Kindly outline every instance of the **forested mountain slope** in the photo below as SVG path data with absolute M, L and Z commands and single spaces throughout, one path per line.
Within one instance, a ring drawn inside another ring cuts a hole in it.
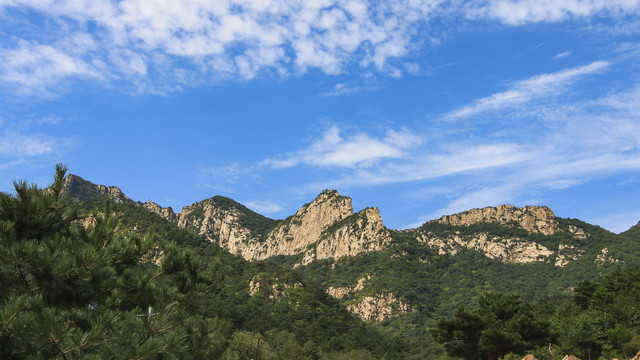
M 640 263 L 640 242 L 637 226 L 619 235 L 579 220 L 558 218 L 551 209 L 543 206 L 514 207 L 509 205 L 476 209 L 430 221 L 415 229 L 399 231 L 386 228 L 376 207 L 354 212 L 350 198 L 328 189 L 289 218 L 279 220 L 269 219 L 230 199 L 218 196 L 185 207 L 177 214 L 150 201 L 145 204 L 131 201 L 115 207 L 126 214 L 123 226 L 140 231 L 149 228 L 167 238 L 192 247 L 199 253 L 210 253 L 222 258 L 232 269 L 229 282 L 212 293 L 210 302 L 221 309 L 228 309 L 224 317 L 231 320 L 235 329 L 254 329 L 262 333 L 275 328 L 291 332 L 291 325 L 319 318 L 348 319 L 352 313 L 370 324 L 365 328 L 350 325 L 343 329 L 353 336 L 364 329 L 389 342 L 384 347 L 393 348 L 402 343 L 409 346 L 391 353 L 418 358 L 427 354 L 431 357 L 445 356 L 441 347 L 432 341 L 429 331 L 441 316 L 452 316 L 460 306 L 477 306 L 474 299 L 488 291 L 520 293 L 524 301 L 572 302 L 576 286 L 586 281 L 594 281 L 621 268 L 628 268 Z M 386 357 L 390 355 L 361 337 L 356 347 Z M 308 299 L 313 305 L 302 315 L 298 296 Z M 298 343 L 327 342 L 327 338 L 310 338 L 295 338 Z M 122 194 L 111 187 L 100 187 L 112 190 L 101 195 Z M 310 327 L 331 328 L 330 323 L 318 324 Z M 82 187 L 85 191 L 95 185 L 85 181 Z M 343 343 L 325 351 L 345 349 Z M 97 203 L 84 202 L 82 206 L 88 209 Z M 251 263 L 235 257 L 223 250 L 239 255 Z M 275 306 L 281 315 L 272 318 Z M 81 198 L 70 189 L 71 197 Z M 254 325 L 248 318 L 261 320 Z

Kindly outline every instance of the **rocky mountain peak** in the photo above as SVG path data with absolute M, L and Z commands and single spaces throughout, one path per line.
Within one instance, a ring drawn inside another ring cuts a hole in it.
M 451 215 L 445 215 L 434 221 L 445 224 L 466 226 L 478 223 L 497 223 L 503 225 L 512 225 L 516 224 L 529 232 L 538 232 L 549 236 L 558 230 L 558 223 L 552 210 L 545 206 L 528 206 L 521 208 L 506 204 L 495 207 L 488 207 L 480 209 L 474 209 L 460 213 Z
M 66 176 L 63 187 L 63 191 L 68 194 L 74 199 L 79 201 L 96 200 L 103 200 L 107 197 L 109 197 L 113 203 L 134 203 L 134 201 L 124 194 L 121 189 L 115 186 L 107 186 L 94 184 L 91 182 L 85 180 L 77 175 L 70 174 Z
M 337 259 L 343 256 L 354 256 L 363 252 L 383 250 L 391 241 L 391 236 L 389 230 L 385 228 L 379 210 L 373 206 L 362 210 L 340 221 L 335 223 L 321 234 L 320 238 L 315 247 L 306 251 L 303 259 L 302 264 L 306 264 L 316 259 L 326 259 L 330 258 Z
M 148 201 L 142 206 L 148 210 L 159 215 L 169 221 L 169 222 L 176 223 L 179 221 L 177 216 L 171 207 L 164 208 L 148 199 Z
M 304 205 L 299 209 L 295 216 L 300 218 L 308 216 L 312 213 L 318 213 L 324 211 L 328 211 L 342 218 L 353 214 L 353 207 L 351 203 L 352 199 L 351 198 L 340 195 L 337 190 L 325 190 L 317 196 L 312 202 Z

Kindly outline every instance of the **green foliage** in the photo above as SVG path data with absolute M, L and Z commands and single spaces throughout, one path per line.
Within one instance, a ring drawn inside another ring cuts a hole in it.
M 445 345 L 445 349 L 452 355 L 462 357 L 466 359 L 496 359 L 510 353 L 520 353 L 545 343 L 549 335 L 548 324 L 535 317 L 531 306 L 524 303 L 519 295 L 491 292 L 483 294 L 477 299 L 478 308 L 474 310 L 458 309 L 452 319 L 440 319 L 433 331 L 433 335 L 436 341 Z
M 428 222 L 420 230 L 439 237 L 454 236 L 471 237 L 479 233 L 539 243 L 554 251 L 560 243 L 579 247 L 582 257 L 563 268 L 554 267 L 553 261 L 513 265 L 488 258 L 476 251 L 461 248 L 455 256 L 441 254 L 419 241 L 417 231 L 392 232 L 393 241 L 388 250 L 318 261 L 291 271 L 301 256 L 282 256 L 251 264 L 187 229 L 180 228 L 135 203 L 103 205 L 102 197 L 81 196 L 87 201 L 72 203 L 61 194 L 60 174 L 48 190 L 16 182 L 16 195 L 0 195 L 0 358 L 71 358 L 253 358 L 260 340 L 259 359 L 450 359 L 445 350 L 467 358 L 518 358 L 526 350 L 541 360 L 570 353 L 582 358 L 623 358 L 640 350 L 638 268 L 627 268 L 640 262 L 638 237 L 634 227 L 620 236 L 575 219 L 558 219 L 559 231 L 550 236 L 527 232 L 515 225 L 479 224 L 461 227 Z M 415 311 L 378 323 L 364 323 L 345 310 L 345 304 L 359 302 L 364 296 L 392 293 Z M 249 228 L 253 235 L 263 240 L 276 225 L 294 220 L 270 220 L 227 198 L 214 196 L 215 207 L 239 210 L 241 226 Z M 366 275 L 372 275 L 364 289 L 339 302 L 324 293 L 326 286 L 352 286 Z M 593 263 L 604 246 L 621 263 Z M 358 214 L 344 219 L 325 231 L 325 236 L 358 220 Z M 580 240 L 568 231 L 569 226 L 582 227 L 590 236 Z M 253 280 L 261 282 L 260 291 L 250 296 L 247 284 Z M 95 188 L 88 183 L 71 191 L 81 194 Z M 458 337 L 443 344 L 435 342 L 428 330 L 434 329 L 436 340 Z M 196 207 L 190 216 L 204 216 L 202 206 Z M 496 293 L 522 292 L 523 297 Z
M 160 267 L 140 263 L 140 259 L 156 244 L 153 236 L 117 230 L 117 222 L 107 201 L 102 212 L 93 212 L 86 228 L 79 222 L 73 204 L 62 191 L 65 167 L 57 166 L 53 184 L 47 190 L 22 182 L 15 182 L 16 196 L 0 194 L 0 320 L 0 358 L 20 359 L 35 356 L 39 358 L 181 358 L 183 354 L 199 352 L 215 353 L 215 343 L 201 341 L 204 333 L 216 327 L 209 320 L 196 315 L 209 287 L 218 279 L 216 261 L 205 266 L 190 250 L 182 250 L 167 242 L 159 248 L 164 254 Z

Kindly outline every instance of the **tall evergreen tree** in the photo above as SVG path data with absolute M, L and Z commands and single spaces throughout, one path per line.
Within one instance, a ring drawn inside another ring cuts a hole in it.
M 437 342 L 442 343 L 449 354 L 467 359 L 492 360 L 497 359 L 511 352 L 520 353 L 545 343 L 549 335 L 548 330 L 549 324 L 538 319 L 533 314 L 531 306 L 523 302 L 519 295 L 491 292 L 480 295 L 478 299 L 478 307 L 475 311 L 459 308 L 451 319 L 440 319 L 437 324 L 437 328 L 433 329 L 432 334 Z
M 153 237 L 117 228 L 117 218 L 111 213 L 109 201 L 105 202 L 104 211 L 81 220 L 74 209 L 74 203 L 62 192 L 67 167 L 58 164 L 51 187 L 41 189 L 24 181 L 14 182 L 15 194 L 0 193 L 0 359 L 141 358 L 179 358 L 188 354 L 212 354 L 221 352 L 221 345 L 203 334 L 216 327 L 215 320 L 201 316 L 200 300 L 207 295 L 209 285 L 217 278 L 217 262 L 205 267 L 197 256 L 170 243 L 157 243 Z M 140 260 L 153 249 L 162 255 L 159 266 Z

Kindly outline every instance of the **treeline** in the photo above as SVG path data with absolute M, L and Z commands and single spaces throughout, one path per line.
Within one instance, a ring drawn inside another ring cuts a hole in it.
M 474 307 L 459 308 L 451 318 L 441 318 L 431 332 L 436 340 L 444 345 L 449 354 L 467 359 L 521 359 L 526 354 L 532 354 L 539 360 L 549 360 L 560 359 L 569 354 L 576 356 L 581 359 L 628 359 L 636 355 L 640 350 L 640 265 L 632 268 L 617 271 L 595 282 L 585 281 L 577 286 L 571 299 L 564 301 L 542 301 L 534 303 L 525 303 L 519 295 L 494 292 L 485 293 L 477 298 Z

